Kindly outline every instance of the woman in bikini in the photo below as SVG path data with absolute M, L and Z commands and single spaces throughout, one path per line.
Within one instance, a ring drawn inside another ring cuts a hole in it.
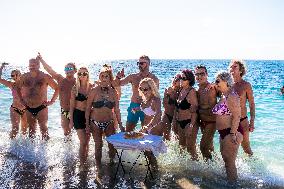
M 161 101 L 157 86 L 156 85 L 153 79 L 149 78 L 144 78 L 139 84 L 139 93 L 143 100 L 140 106 L 140 110 L 144 113 L 144 120 L 141 125 L 142 126 L 141 131 L 141 132 L 153 134 L 152 132 L 152 128 L 160 123 L 161 119 L 161 113 L 162 115 L 161 108 Z M 156 166 L 157 164 L 156 159 L 152 152 L 150 152 L 146 151 L 145 153 L 147 156 L 152 166 Z
M 177 99 L 179 95 L 180 87 L 180 81 L 181 75 L 179 74 L 177 74 L 173 79 L 171 86 L 166 89 L 165 88 L 163 103 L 164 109 L 164 113 L 162 117 L 162 121 L 164 124 L 164 130 L 163 134 L 165 139 L 170 140 L 171 134 L 170 136 L 172 126 L 173 118 L 175 110 L 175 104 Z M 177 133 L 175 129 L 173 133 Z M 177 127 L 172 127 L 175 128 Z
M 117 119 L 118 124 L 121 131 L 124 131 L 124 127 L 122 126 L 121 117 L 119 106 L 119 99 L 118 94 L 114 87 L 112 87 L 111 83 L 113 80 L 113 76 L 111 67 L 107 66 L 103 66 L 100 72 L 99 76 L 99 80 L 100 81 L 96 82 L 97 86 L 91 90 L 89 97 L 87 101 L 87 105 L 85 117 L 87 121 L 87 130 L 92 133 L 93 138 L 95 143 L 95 154 L 96 164 L 99 168 L 101 165 L 102 154 L 103 140 L 102 141 L 103 135 L 109 136 L 115 134 L 116 130 L 114 124 L 115 119 Z M 112 144 L 108 143 L 109 150 L 109 154 L 110 162 L 112 163 L 115 156 L 115 149 Z M 113 110 L 115 114 L 114 117 Z
M 164 93 L 163 104 L 164 108 L 164 112 L 162 116 L 162 121 L 157 125 L 153 128 L 151 130 L 151 134 L 158 135 L 162 136 L 163 135 L 166 140 L 170 140 L 171 136 L 171 131 L 173 122 L 173 118 L 175 110 L 175 105 L 177 98 L 179 94 L 180 86 L 180 74 L 177 74 L 173 79 L 170 87 L 166 88 Z M 173 127 L 174 132 L 175 134 L 177 133 L 175 127 Z
M 88 95 L 90 91 L 92 86 L 93 85 L 89 83 L 89 73 L 86 67 L 81 67 L 78 72 L 75 86 L 72 88 L 70 102 L 70 122 L 69 126 L 71 130 L 74 127 L 77 133 L 80 143 L 79 154 L 81 163 L 82 163 L 86 162 L 88 150 L 88 144 L 90 136 L 86 133 L 86 124 L 85 113 L 87 102 Z
M 195 78 L 193 72 L 190 70 L 186 69 L 181 72 L 181 90 L 177 99 L 176 104 L 175 118 L 176 120 L 178 136 L 179 140 L 179 144 L 184 148 L 186 147 L 188 152 L 189 152 L 193 160 L 197 160 L 196 143 L 198 128 L 197 123 L 196 125 L 197 116 L 196 111 L 198 106 L 198 102 L 197 98 L 196 91 L 193 87 L 195 83 Z
M 12 93 L 13 101 L 11 106 L 10 107 L 10 117 L 12 125 L 12 129 L 10 133 L 10 137 L 11 139 L 15 138 L 19 130 L 19 126 L 21 122 L 21 131 L 23 135 L 25 135 L 27 130 L 27 118 L 25 112 L 25 108 L 21 103 L 16 91 L 16 86 L 19 80 L 20 80 L 21 72 L 18 70 L 12 70 L 11 73 L 11 78 L 15 81 L 8 81 L 2 78 L 2 71 L 7 63 L 2 63 L 1 67 L 0 68 L 0 83 L 7 87 L 11 89 Z
M 241 108 L 240 107 L 240 99 L 237 93 L 232 89 L 233 81 L 230 73 L 226 72 L 222 72 L 217 75 L 215 83 L 217 89 L 222 95 L 219 101 L 214 107 L 212 111 L 216 116 L 216 128 L 220 135 L 220 149 L 222 157 L 224 161 L 228 180 L 231 182 L 237 181 L 237 171 L 235 162 L 237 157 L 238 149 L 243 139 L 242 132 L 240 125 Z

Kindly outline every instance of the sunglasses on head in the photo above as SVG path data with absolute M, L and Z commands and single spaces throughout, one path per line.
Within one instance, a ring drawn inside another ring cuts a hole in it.
M 137 62 L 138 67 L 140 65 L 142 65 L 148 62 Z
M 195 73 L 195 76 L 205 76 L 205 72 L 200 72 L 202 73 Z
M 75 69 L 72 67 L 65 67 L 64 69 L 65 73 L 67 71 L 73 71 Z
M 79 72 L 78 74 L 79 78 L 81 76 L 88 76 L 88 72 Z
M 143 92 L 149 91 L 151 89 L 149 88 L 144 88 L 140 87 L 139 90 Z

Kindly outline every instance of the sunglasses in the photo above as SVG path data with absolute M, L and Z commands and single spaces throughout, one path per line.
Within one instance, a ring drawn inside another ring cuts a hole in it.
M 181 77 L 180 79 L 184 81 L 189 80 L 185 77 Z
M 142 65 L 148 62 L 137 62 L 138 67 L 140 65 Z
M 102 78 L 109 78 L 111 76 L 107 75 L 101 75 Z
M 88 72 L 82 72 L 80 73 L 79 71 L 78 75 L 79 77 L 84 76 L 88 76 Z
M 142 92 L 146 92 L 150 90 L 150 88 L 144 88 L 140 87 L 139 90 Z
M 217 78 L 215 81 L 215 84 L 219 84 L 220 82 L 219 78 L 218 80 Z
M 16 75 L 15 74 L 11 74 L 11 77 L 16 77 Z
M 195 76 L 205 76 L 205 72 L 200 72 L 202 73 L 196 73 Z
M 75 69 L 72 67 L 65 67 L 64 70 L 65 72 L 69 71 L 73 71 Z

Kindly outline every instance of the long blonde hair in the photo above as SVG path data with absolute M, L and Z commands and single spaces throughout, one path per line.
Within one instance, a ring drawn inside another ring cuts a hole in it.
M 142 83 L 147 83 L 148 87 L 149 86 L 152 93 L 155 97 L 160 98 L 161 98 L 156 84 L 152 78 L 144 78 L 144 79 L 140 81 L 138 90 L 139 90 L 140 97 L 141 95 L 144 102 L 146 101 L 146 100 L 144 95 L 140 89 L 140 87 Z
M 82 69 L 86 70 L 87 73 L 88 71 L 88 74 L 87 79 L 88 77 L 87 82 L 87 91 L 88 91 L 90 86 L 89 85 L 89 72 L 87 68 L 85 67 L 80 67 L 78 71 L 77 76 L 75 88 L 75 93 L 77 97 L 79 90 L 79 89 L 81 85 L 79 76 L 78 75 L 79 71 Z

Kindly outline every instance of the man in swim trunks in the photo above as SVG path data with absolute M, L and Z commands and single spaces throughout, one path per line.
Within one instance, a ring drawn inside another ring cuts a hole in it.
M 70 118 L 69 112 L 70 106 L 71 90 L 74 85 L 75 85 L 76 79 L 73 75 L 77 72 L 76 67 L 74 63 L 70 63 L 66 64 L 64 70 L 66 75 L 65 77 L 60 74 L 56 72 L 45 62 L 40 54 L 38 54 L 37 58 L 40 62 L 44 68 L 52 77 L 54 79 L 57 81 L 59 89 L 59 97 L 61 109 L 61 125 L 63 129 L 64 133 L 64 135 L 68 141 L 70 136 L 68 135 L 72 132 L 69 126 Z
M 201 129 L 202 135 L 202 137 L 200 143 L 200 149 L 203 156 L 204 160 L 212 159 L 212 155 L 211 153 L 214 149 L 213 144 L 213 140 L 216 129 L 216 117 L 212 112 L 213 107 L 217 104 L 217 93 L 214 87 L 209 88 L 207 87 L 211 84 L 208 82 L 208 76 L 207 69 L 206 67 L 202 65 L 198 65 L 195 69 L 195 78 L 198 83 L 199 87 L 197 92 L 198 102 L 199 107 L 198 108 L 198 122 Z
M 48 116 L 48 110 L 47 106 L 48 106 L 54 103 L 58 95 L 58 87 L 56 83 L 49 75 L 44 73 L 39 70 L 40 66 L 40 63 L 38 59 L 29 59 L 29 72 L 22 75 L 19 83 L 17 91 L 20 98 L 21 102 L 26 108 L 27 119 L 29 130 L 29 138 L 35 138 L 36 130 L 36 122 L 37 120 L 42 135 L 42 139 L 47 140 L 49 139 L 47 124 Z M 54 88 L 54 93 L 51 100 L 47 102 L 47 90 L 49 85 L 53 90 Z
M 244 152 L 251 156 L 253 153 L 250 146 L 249 135 L 249 133 L 254 131 L 255 110 L 255 106 L 253 93 L 251 85 L 249 82 L 244 80 L 243 77 L 246 73 L 246 67 L 244 62 L 240 60 L 232 60 L 229 66 L 230 72 L 234 80 L 234 83 L 233 87 L 240 97 L 241 113 L 240 124 L 242 127 L 244 132 L 242 145 Z M 246 102 L 248 101 L 249 105 L 250 113 L 250 120 L 248 120 Z
M 139 118 L 142 123 L 144 120 L 144 114 L 142 111 L 138 110 L 142 101 L 142 99 L 140 95 L 139 96 L 138 88 L 140 81 L 144 79 L 145 78 L 152 78 L 157 86 L 158 88 L 159 86 L 159 81 L 157 77 L 152 73 L 149 71 L 150 63 L 150 59 L 148 56 L 144 55 L 140 57 L 138 62 L 137 63 L 137 67 L 138 65 L 140 71 L 137 73 L 128 75 L 125 79 L 121 79 L 124 75 L 124 69 L 122 69 L 122 71 L 117 74 L 117 78 L 113 83 L 114 86 L 122 86 L 130 83 L 132 86 L 132 91 L 133 93 L 131 98 L 131 102 L 129 108 L 127 109 L 128 113 L 126 127 L 126 131 L 133 131 L 137 125 Z

